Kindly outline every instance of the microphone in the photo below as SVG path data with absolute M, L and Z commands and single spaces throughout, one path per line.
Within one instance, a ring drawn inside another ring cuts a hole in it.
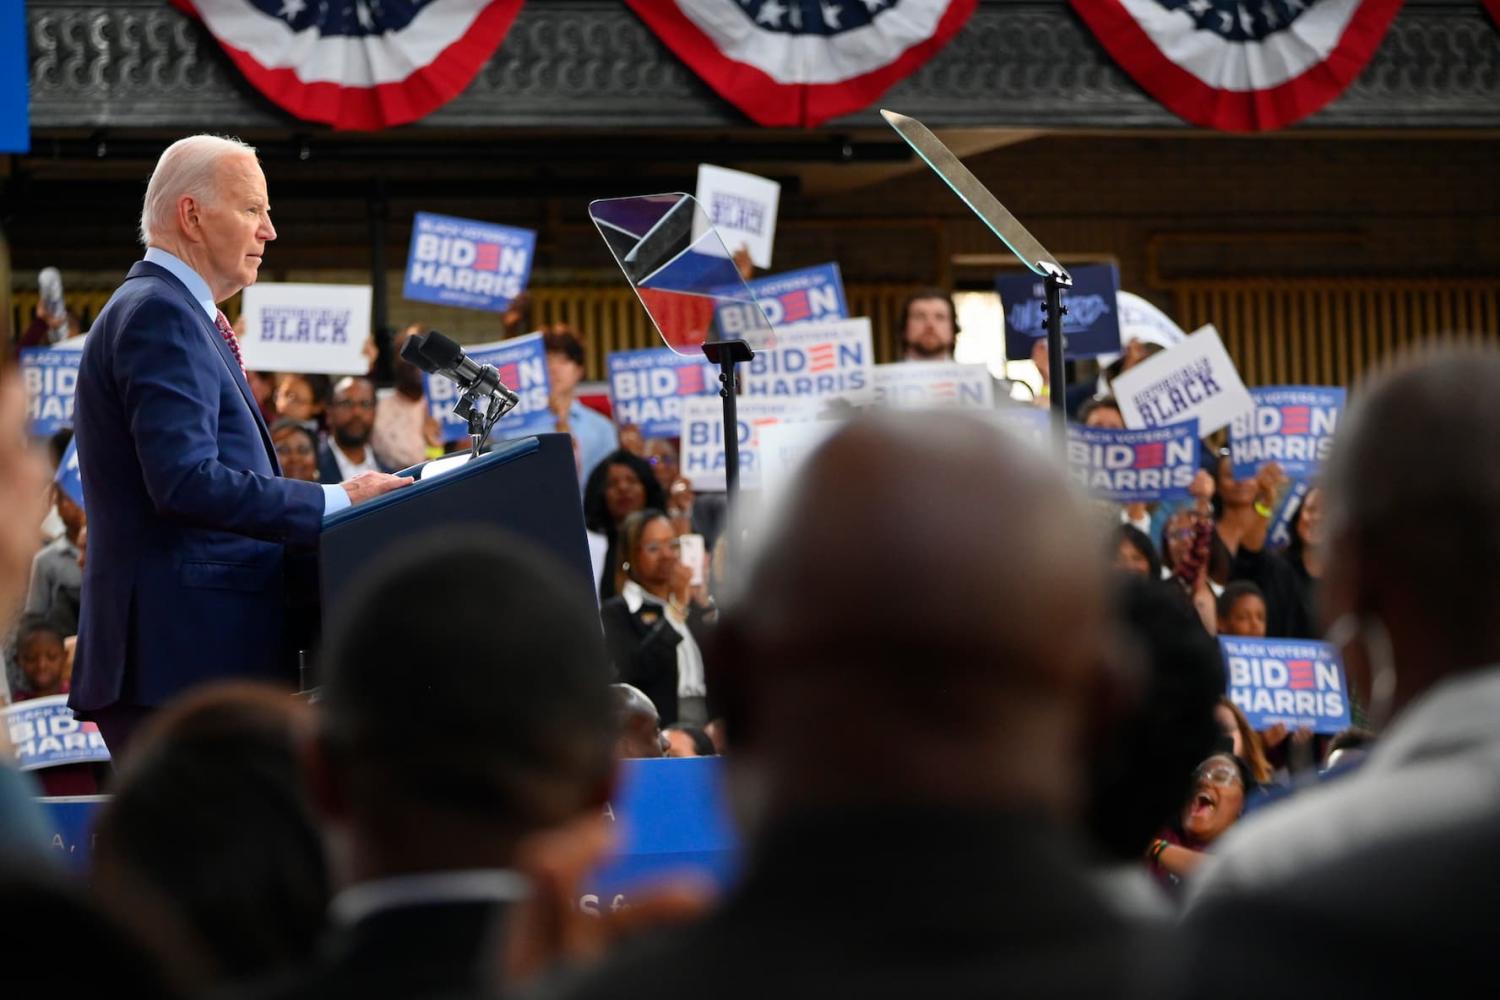
M 496 396 L 504 400 L 508 409 L 519 403 L 519 396 L 501 381 L 497 370 L 492 365 L 476 363 L 465 354 L 459 344 L 436 331 L 409 337 L 401 352 L 402 358 L 428 373 L 444 375 L 466 391 L 472 391 L 479 395 Z

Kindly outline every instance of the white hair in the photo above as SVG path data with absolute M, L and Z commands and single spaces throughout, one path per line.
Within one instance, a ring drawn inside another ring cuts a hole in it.
M 172 231 L 178 200 L 184 196 L 191 196 L 202 202 L 208 202 L 216 196 L 217 164 L 226 155 L 255 155 L 255 148 L 235 138 L 200 134 L 180 139 L 168 147 L 159 159 L 148 183 L 140 221 L 139 234 L 142 245 L 150 246 L 154 236 L 161 236 Z

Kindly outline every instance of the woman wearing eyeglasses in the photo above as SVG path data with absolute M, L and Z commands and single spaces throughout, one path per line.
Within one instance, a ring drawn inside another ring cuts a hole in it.
M 1152 843 L 1146 854 L 1148 866 L 1157 877 L 1169 886 L 1174 886 L 1190 876 L 1205 857 L 1205 853 L 1243 814 L 1247 797 L 1257 786 L 1248 764 L 1230 753 L 1217 753 L 1204 760 L 1194 772 L 1191 792 L 1177 822 Z
M 708 721 L 704 659 L 698 640 L 704 626 L 717 613 L 703 585 L 692 586 L 693 570 L 682 562 L 679 543 L 669 518 L 659 509 L 643 509 L 627 516 L 619 529 L 626 578 L 619 594 L 606 600 L 600 608 L 606 641 L 619 681 L 635 686 L 653 700 L 663 726 L 681 722 L 702 725 Z

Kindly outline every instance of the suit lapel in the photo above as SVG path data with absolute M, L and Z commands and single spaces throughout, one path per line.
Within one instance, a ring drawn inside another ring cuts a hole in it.
M 163 279 L 179 294 L 212 344 L 215 351 L 239 390 L 255 422 L 272 465 L 278 476 L 283 474 L 267 426 L 247 381 L 227 343 L 213 322 L 206 317 L 201 305 L 178 278 L 166 269 L 147 261 L 139 261 L 132 268 L 126 278 L 151 276 Z

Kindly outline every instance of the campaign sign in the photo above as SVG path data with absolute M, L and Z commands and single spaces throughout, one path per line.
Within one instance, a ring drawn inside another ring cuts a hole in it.
M 635 424 L 645 438 L 675 438 L 681 431 L 681 402 L 685 397 L 708 395 L 716 396 L 719 388 L 717 367 L 707 362 L 704 356 L 681 355 L 667 347 L 610 353 L 607 359 L 610 393 L 615 421 L 618 425 Z
M 877 365 L 874 369 L 874 400 L 879 405 L 902 409 L 945 408 L 992 408 L 994 404 L 994 383 L 986 365 L 923 361 Z
M 1118 269 L 1112 264 L 1078 266 L 1069 270 L 1074 286 L 1063 291 L 1063 301 L 1066 308 L 1062 323 L 1068 357 L 1083 357 L 1114 353 L 1120 351 L 1120 323 L 1116 298 L 1119 287 Z M 1029 272 L 996 275 L 995 283 L 1005 314 L 1006 353 L 1009 360 L 1028 360 L 1036 339 L 1047 335 L 1044 281 Z
M 1220 637 L 1219 641 L 1227 673 L 1228 695 L 1257 731 L 1280 723 L 1290 729 L 1309 728 L 1318 733 L 1334 734 L 1351 726 L 1351 709 L 1344 669 L 1334 649 L 1328 643 L 1294 639 L 1259 639 Z
M 1216 330 L 1210 324 L 1188 336 L 1182 343 L 1149 358 L 1113 379 L 1111 386 L 1127 428 L 1155 428 L 1196 419 L 1199 433 L 1206 436 L 1252 411 L 1255 404 L 1223 346 Z
M 1312 477 L 1327 457 L 1346 394 L 1344 388 L 1309 386 L 1274 386 L 1249 390 L 1255 405 L 1255 410 L 1230 422 L 1229 447 L 1235 478 L 1242 479 L 1252 478 L 1263 464 L 1276 461 L 1290 478 L 1303 479 Z
M 1008 400 L 993 410 L 989 416 L 997 426 L 1040 451 L 1050 453 L 1052 448 L 1051 414 L 1049 410 L 1032 406 L 1019 404 Z
M 417 212 L 414 219 L 403 292 L 405 299 L 502 313 L 527 286 L 532 267 L 536 238 L 534 231 L 469 219 Z
M 46 437 L 65 427 L 72 427 L 77 377 L 82 354 L 81 349 L 84 338 L 79 337 L 51 347 L 22 348 L 20 352 L 20 364 L 27 393 L 29 432 L 34 437 Z
M 555 426 L 555 418 L 549 407 L 550 379 L 541 332 L 499 342 L 464 347 L 466 355 L 477 365 L 492 365 L 498 370 L 500 380 L 520 396 L 519 403 L 497 423 L 490 440 L 523 436 L 552 430 Z M 451 412 L 461 394 L 457 385 L 446 376 L 428 373 L 424 377 L 426 398 L 432 416 L 438 421 L 443 441 L 456 441 L 468 437 L 468 423 Z
M 754 266 L 762 268 L 770 268 L 781 185 L 759 176 L 702 163 L 698 169 L 696 199 L 731 254 L 743 246 L 747 248 Z
M 801 324 L 779 332 L 774 349 L 758 351 L 750 362 L 741 366 L 743 397 L 811 400 L 838 397 L 852 403 L 869 403 L 874 397 L 874 353 L 870 322 L 866 317 L 844 320 Z
M 25 153 L 29 151 L 29 83 L 30 63 L 27 57 L 27 39 L 26 4 L 22 2 L 0 3 L 0 153 Z
M 717 310 L 721 339 L 742 339 L 747 335 L 762 329 L 764 321 L 769 321 L 773 327 L 781 328 L 800 323 L 847 318 L 847 304 L 838 264 L 830 263 L 750 281 L 746 284 L 757 303 L 732 302 L 720 305 Z M 764 320 L 756 314 L 757 306 L 764 315 Z M 737 288 L 732 294 L 743 295 Z
M 802 465 L 823 443 L 843 426 L 843 421 L 834 419 L 787 422 L 760 427 L 758 458 L 761 470 L 759 484 L 762 496 L 766 502 L 783 495 Z
M 1305 481 L 1294 481 L 1286 491 L 1273 512 L 1267 536 L 1267 544 L 1274 549 L 1282 549 L 1289 543 L 1294 526 L 1292 522 L 1293 515 L 1300 514 L 1301 504 L 1310 490 L 1310 484 Z
M 67 706 L 68 696 L 60 694 L 18 702 L 2 709 L 18 768 L 26 771 L 66 764 L 108 762 L 111 757 L 95 723 L 78 721 Z
M 1146 502 L 1185 498 L 1198 467 L 1199 449 L 1196 424 L 1189 422 L 1168 427 L 1139 430 L 1120 430 L 1069 425 L 1067 452 L 1070 475 L 1081 485 L 1097 496 L 1121 503 Z
M 608 912 L 628 905 L 630 892 L 675 876 L 688 876 L 724 889 L 739 869 L 739 838 L 732 822 L 724 787 L 722 757 L 696 758 L 627 759 L 621 762 L 619 786 L 604 815 L 616 835 L 616 847 L 600 868 L 584 878 L 577 904 L 583 912 Z
M 682 416 L 679 469 L 698 492 L 724 491 L 726 487 L 722 400 L 716 396 L 684 397 L 681 404 Z M 817 410 L 817 404 L 804 398 L 753 397 L 742 395 L 737 398 L 738 451 L 741 486 L 748 489 L 760 488 L 760 465 L 761 432 L 766 428 L 785 422 L 811 419 Z
M 370 364 L 363 351 L 371 332 L 371 286 L 291 283 L 257 283 L 244 289 L 242 303 L 245 333 L 238 341 L 247 370 L 364 375 Z
M 62 492 L 82 508 L 84 504 L 84 499 L 81 478 L 81 473 L 77 451 L 77 438 L 72 437 L 63 456 L 54 478 Z

